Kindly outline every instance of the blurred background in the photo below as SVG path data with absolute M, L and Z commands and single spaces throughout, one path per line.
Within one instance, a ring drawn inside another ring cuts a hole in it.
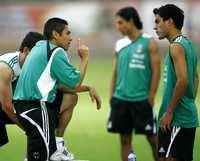
M 44 23 L 48 18 L 55 17 L 59 17 L 65 19 L 69 22 L 69 27 L 72 32 L 73 41 L 69 51 L 72 63 L 78 66 L 78 57 L 76 53 L 77 45 L 77 39 L 81 37 L 81 43 L 88 45 L 90 49 L 90 57 L 87 74 L 84 83 L 95 86 L 100 93 L 103 101 L 103 105 L 102 110 L 96 112 L 95 105 L 91 103 L 87 94 L 80 94 L 79 101 L 71 122 L 66 132 L 65 138 L 68 146 L 78 159 L 87 159 L 91 161 L 120 161 L 119 144 L 119 139 L 117 135 L 107 133 L 106 128 L 107 117 L 109 113 L 109 87 L 112 71 L 112 59 L 114 55 L 114 48 L 116 40 L 122 37 L 115 28 L 115 14 L 118 9 L 127 6 L 133 6 L 138 10 L 144 25 L 143 31 L 151 35 L 157 40 L 155 33 L 153 30 L 154 16 L 152 12 L 153 8 L 158 7 L 167 3 L 172 3 L 177 5 L 185 11 L 185 18 L 183 34 L 191 38 L 200 52 L 200 17 L 200 0 L 159 0 L 155 1 L 145 0 L 132 0 L 128 1 L 122 0 L 95 0 L 91 1 L 85 0 L 25 0 L 0 0 L 0 54 L 17 50 L 25 34 L 30 31 L 37 31 L 42 33 Z M 8 126 L 9 132 L 10 143 L 0 149 L 0 161 L 21 161 L 25 158 L 26 139 L 24 133 L 15 126 Z M 152 161 L 151 152 L 144 136 L 134 136 L 134 147 L 139 161 Z M 194 157 L 194 161 L 200 161 L 200 130 L 197 130 L 197 134 L 195 142 Z M 158 41 L 161 55 L 163 61 L 168 42 L 166 40 Z M 158 92 L 156 99 L 156 112 L 158 112 L 162 96 L 162 80 Z M 198 92 L 197 102 L 199 114 L 200 114 L 199 104 L 200 100 L 200 92 Z
M 115 41 L 121 36 L 115 29 L 114 22 L 114 15 L 119 8 L 130 5 L 134 6 L 139 12 L 144 24 L 144 32 L 148 33 L 156 37 L 155 33 L 153 30 L 153 16 L 152 9 L 166 3 L 175 3 L 183 9 L 185 13 L 185 21 L 183 33 L 191 38 L 196 43 L 199 48 L 200 44 L 200 32 L 199 28 L 200 24 L 200 19 L 198 18 L 200 11 L 200 1 L 189 0 L 163 1 L 164 0 L 156 1 L 145 0 L 141 1 L 137 0 L 123 1 L 119 0 L 113 1 L 103 1 L 99 0 L 88 1 L 84 0 L 80 1 L 74 0 L 71 1 L 67 0 L 63 1 L 57 0 L 31 0 L 0 0 L 0 33 L 1 37 L 0 42 L 0 53 L 6 52 L 8 50 L 18 49 L 19 44 L 24 35 L 29 31 L 33 30 L 34 31 L 42 32 L 44 23 L 49 17 L 60 17 L 65 19 L 69 22 L 69 26 L 72 32 L 74 40 L 79 37 L 90 47 L 92 56 L 101 56 L 106 57 L 112 55 Z M 73 49 L 77 42 L 75 40 L 72 49 Z M 161 41 L 162 45 L 168 41 Z

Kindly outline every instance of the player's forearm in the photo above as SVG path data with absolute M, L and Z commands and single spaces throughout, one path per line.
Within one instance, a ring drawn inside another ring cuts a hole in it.
M 114 71 L 111 82 L 110 89 L 110 99 L 111 99 L 115 90 L 116 83 L 116 79 L 117 75 L 116 77 L 116 71 Z
M 196 73 L 194 83 L 194 94 L 195 98 L 196 98 L 198 90 L 199 82 L 199 78 L 198 73 Z
M 84 85 L 78 86 L 74 88 L 76 89 L 71 89 L 67 87 L 64 85 L 60 85 L 58 89 L 63 92 L 66 93 L 77 93 L 86 92 L 90 90 L 90 86 Z
M 110 100 L 112 98 L 115 88 L 116 80 L 112 79 L 110 89 Z
M 81 86 L 76 87 L 74 91 L 77 93 L 86 92 L 90 90 L 90 86 L 85 85 L 81 85 Z
M 167 110 L 167 112 L 172 113 L 174 112 L 177 106 L 180 101 L 181 97 L 183 96 L 187 86 L 188 82 L 188 80 L 187 79 L 183 79 L 181 80 L 177 80 L 176 86 L 175 86 L 172 97 L 171 96 L 171 101 L 169 103 Z
M 4 111 L 11 120 L 22 129 L 23 129 L 22 125 L 20 124 L 16 116 L 16 115 L 12 109 L 13 109 L 12 106 L 13 105 L 3 105 L 2 103 L 2 106 Z
M 160 77 L 160 68 L 159 66 L 157 70 L 156 68 L 156 70 L 152 72 L 151 82 L 150 89 L 149 97 L 153 99 L 154 99 L 159 85 Z
M 80 75 L 80 80 L 78 84 L 76 85 L 79 86 L 81 85 L 83 80 L 85 76 L 86 71 L 88 62 L 88 58 L 83 58 L 85 59 L 82 59 L 79 67 Z

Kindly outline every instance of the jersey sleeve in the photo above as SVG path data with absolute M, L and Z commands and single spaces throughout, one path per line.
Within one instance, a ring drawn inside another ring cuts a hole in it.
M 70 64 L 68 58 L 66 54 L 63 50 L 58 50 L 56 54 L 54 55 L 51 66 L 50 70 L 51 74 L 52 77 L 56 79 L 59 84 L 63 84 L 70 88 L 75 88 L 76 84 L 80 81 L 80 71 L 75 68 L 75 67 Z

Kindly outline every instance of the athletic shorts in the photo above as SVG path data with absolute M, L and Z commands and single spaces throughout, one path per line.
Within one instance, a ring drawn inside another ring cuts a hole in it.
M 12 121 L 3 110 L 1 104 L 0 105 L 0 123 L 5 124 L 14 124 Z
M 26 133 L 27 137 L 27 153 L 28 161 L 44 161 L 49 160 L 50 156 L 56 151 L 57 147 L 56 148 L 55 133 L 55 122 L 57 115 L 53 109 L 54 108 L 50 108 L 50 104 L 45 102 L 39 101 L 14 101 L 14 109 L 15 107 L 17 117 L 19 121 L 23 127 Z
M 14 124 L 13 122 L 7 115 L 3 110 L 0 102 L 0 147 L 8 143 L 9 142 L 7 133 L 6 126 L 8 124 Z M 12 81 L 12 90 L 14 94 L 15 87 L 17 82 L 17 78 L 13 83 Z
M 62 102 L 63 96 L 63 92 L 59 91 L 57 91 L 55 100 L 53 101 L 54 102 L 49 104 L 50 108 L 52 108 L 52 109 L 57 115 L 55 122 L 56 124 L 56 128 L 58 125 L 58 118 L 60 110 L 60 109 Z
M 193 159 L 193 151 L 195 135 L 196 128 L 188 128 L 174 127 L 176 126 L 170 128 L 172 129 L 165 132 L 164 132 L 159 129 L 158 134 L 158 152 L 159 158 L 166 158 L 170 157 L 175 158 L 181 161 L 192 161 Z
M 15 124 L 12 121 L 2 109 L 1 104 L 0 105 L 0 132 L 1 130 L 0 135 L 0 147 L 8 143 L 9 141 L 7 132 L 6 127 L 7 124 Z M 55 116 L 53 122 L 55 122 L 55 124 L 56 128 L 58 126 L 58 116 L 60 109 L 63 97 L 63 92 L 59 91 L 56 93 L 56 97 L 53 103 L 49 104 L 49 109 L 50 107 L 53 112 L 54 110 L 54 112 L 57 116 L 56 118 Z M 13 84 L 11 85 L 14 87 L 16 87 Z
M 6 128 L 6 124 L 13 124 L 13 123 L 9 117 L 7 115 L 2 109 L 1 104 L 0 105 L 0 147 L 8 143 L 9 139 L 8 141 L 8 137 Z
M 153 111 L 153 109 L 147 100 L 135 102 L 126 101 L 118 99 L 113 97 L 110 102 L 110 106 L 111 106 L 110 110 L 110 114 L 109 116 L 107 130 L 110 132 L 125 134 L 131 134 L 134 129 L 137 135 L 138 134 L 152 135 L 156 134 L 156 120 L 155 115 Z

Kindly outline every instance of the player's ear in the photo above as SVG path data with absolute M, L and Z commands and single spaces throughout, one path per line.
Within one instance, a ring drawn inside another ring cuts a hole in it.
M 135 20 L 131 19 L 127 22 L 129 22 L 134 25 L 135 25 L 134 21 Z
M 56 31 L 54 30 L 53 29 L 51 38 L 57 40 L 57 39 L 59 35 L 60 34 Z
M 23 53 L 25 53 L 27 55 L 29 52 L 30 51 L 28 47 L 24 47 L 23 49 Z
M 170 25 L 174 24 L 174 22 L 172 18 L 168 18 L 170 19 L 166 20 L 168 25 L 172 26 Z

